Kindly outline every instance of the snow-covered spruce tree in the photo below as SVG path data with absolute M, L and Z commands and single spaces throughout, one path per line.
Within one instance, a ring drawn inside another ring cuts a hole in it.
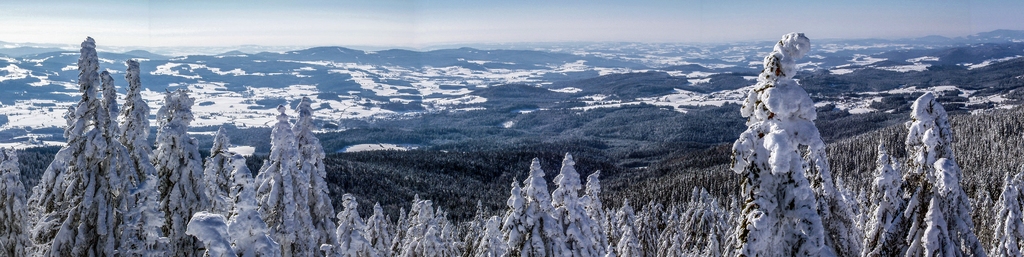
M 407 238 L 406 233 L 409 229 L 408 214 L 404 208 L 399 208 L 399 216 L 393 230 L 393 235 L 391 246 L 391 252 L 393 256 L 399 255 L 404 247 L 403 243 L 406 241 L 403 241 Z M 419 200 L 418 195 L 414 195 L 414 203 Z
M 511 188 L 510 196 L 506 203 L 509 208 L 503 219 L 502 232 L 504 236 L 504 240 L 507 245 L 508 253 L 513 256 L 530 256 L 523 253 L 534 253 L 533 246 L 528 240 L 528 229 L 525 210 L 525 200 L 518 181 L 513 181 Z
M 638 215 L 634 227 L 642 249 L 642 256 L 653 256 L 657 253 L 659 235 L 665 226 L 664 216 L 664 206 L 652 200 L 645 205 Z
M 65 130 L 67 145 L 60 150 L 44 173 L 28 202 L 34 221 L 31 237 L 41 251 L 39 256 L 61 256 L 114 255 L 118 241 L 117 209 L 123 190 L 119 175 L 121 170 L 134 170 L 127 158 L 127 149 L 117 141 L 111 113 L 116 113 L 112 81 L 107 72 L 103 79 L 107 88 L 103 96 L 109 101 L 104 101 L 97 96 L 97 88 L 100 84 L 99 64 L 93 38 L 87 38 L 81 45 L 81 55 L 78 62 L 79 74 L 78 84 L 82 97 L 76 107 L 70 109 L 67 115 L 68 126 Z
M 233 182 L 231 175 L 233 168 L 232 159 L 235 154 L 229 151 L 230 146 L 230 141 L 225 130 L 222 126 L 216 133 L 209 155 L 204 162 L 204 171 L 203 173 L 206 184 L 206 193 L 210 200 L 210 213 L 225 215 L 226 218 L 230 218 L 230 212 L 233 208 L 230 193 Z
M 671 245 L 666 244 L 661 251 L 668 255 L 703 256 L 722 256 L 722 246 L 726 246 L 721 232 L 728 230 L 727 214 L 718 203 L 706 190 L 694 188 L 691 198 L 679 220 L 676 227 L 666 227 L 665 231 L 674 229 L 678 235 L 673 238 L 666 236 L 663 240 L 669 241 Z
M 352 257 L 373 257 L 378 256 L 377 251 L 370 242 L 364 235 L 365 225 L 357 210 L 357 205 L 355 197 L 350 194 L 345 194 L 342 198 L 344 209 L 337 214 L 338 220 L 338 224 L 336 231 L 337 245 L 333 249 L 335 256 Z
M 608 245 L 606 249 L 604 257 L 615 257 L 617 256 L 615 252 L 616 252 L 614 246 L 612 245 Z
M 908 126 L 909 130 L 906 142 L 910 160 L 907 166 L 908 171 L 904 176 L 904 189 L 910 197 L 907 202 L 903 217 L 906 224 L 901 231 L 897 231 L 896 235 L 906 235 L 906 256 L 913 256 L 936 253 L 949 256 L 985 256 L 984 248 L 974 233 L 973 222 L 970 215 L 970 205 L 968 197 L 959 184 L 961 179 L 961 171 L 954 158 L 952 150 L 952 133 L 947 114 L 931 93 L 925 93 L 914 102 L 912 110 L 912 120 Z M 952 246 L 948 247 L 940 244 L 948 241 L 935 240 L 934 236 L 947 235 Z M 932 208 L 933 203 L 940 205 Z M 943 229 L 947 231 L 934 231 Z
M 894 242 L 903 241 L 895 237 L 893 231 L 895 226 L 894 221 L 901 214 L 900 209 L 904 203 L 899 191 L 902 180 L 897 170 L 893 166 L 893 161 L 883 144 L 879 144 L 879 157 L 876 163 L 878 167 L 874 173 L 874 178 L 870 198 L 878 203 L 873 205 L 873 210 L 869 211 L 867 224 L 864 228 L 864 249 L 861 256 L 891 256 L 899 253 L 900 248 L 892 248 Z
M 579 191 L 582 187 L 578 173 L 574 168 L 575 163 L 571 155 L 567 153 L 563 160 L 560 173 L 554 180 L 557 187 L 552 193 L 552 203 L 554 207 L 554 217 L 560 225 L 565 236 L 565 246 L 572 256 L 598 256 L 605 246 L 593 243 L 593 240 L 601 231 L 593 231 L 593 223 L 579 199 Z
M 374 212 L 366 222 L 366 226 L 364 232 L 365 237 L 371 246 L 371 247 L 375 249 L 379 256 L 392 256 L 391 247 L 393 240 L 393 238 L 388 217 L 384 215 L 383 210 L 379 203 L 375 203 L 373 208 Z
M 727 223 L 731 226 L 726 228 L 728 229 L 722 232 L 725 238 L 721 247 L 723 250 L 723 256 L 737 256 L 737 252 L 738 248 L 734 247 L 737 243 L 738 239 L 735 235 L 738 227 L 734 225 L 739 223 L 741 219 L 742 208 L 740 206 L 740 200 L 734 196 L 730 198 L 730 203 L 725 211 L 728 213 Z
M 436 215 L 435 220 L 437 220 L 438 228 L 438 238 L 442 244 L 441 245 L 441 253 L 452 256 L 457 255 L 461 255 L 462 251 L 462 246 L 461 239 L 456 236 L 456 226 L 447 219 L 448 212 L 443 210 L 439 207 L 435 211 Z
M 121 241 L 118 246 L 120 253 L 128 255 L 159 256 L 164 256 L 165 238 L 161 228 L 165 218 L 159 207 L 159 195 L 157 191 L 157 181 L 156 170 L 150 158 L 152 147 L 148 140 L 150 129 L 149 118 L 150 108 L 141 96 L 141 87 L 139 63 L 134 60 L 128 60 L 125 78 L 129 85 L 124 104 L 120 114 L 120 141 L 128 151 L 128 158 L 135 169 L 122 171 L 121 181 L 127 193 L 122 199 L 119 209 L 123 215 L 121 222 Z
M 28 236 L 28 224 L 29 218 L 27 210 L 25 205 L 27 200 L 27 193 L 21 181 L 17 154 L 15 150 L 11 149 L 0 149 L 0 204 L 0 241 L 0 256 L 27 256 L 29 250 L 31 250 L 32 244 Z
M 269 230 L 266 224 L 260 216 L 256 200 L 255 187 L 251 173 L 246 164 L 245 158 L 240 155 L 233 155 L 231 162 L 231 172 L 232 184 L 230 190 L 230 196 L 233 208 L 230 212 L 227 228 L 234 251 L 241 257 L 282 256 L 280 245 L 273 241 L 269 234 Z
M 658 249 L 655 256 L 685 256 L 686 252 L 682 247 L 684 240 L 684 229 L 682 226 L 683 222 L 680 217 L 679 212 L 679 205 L 672 207 L 666 217 L 666 227 L 664 228 L 659 236 L 658 243 Z M 692 204 L 687 204 L 687 209 L 690 205 Z
M 1024 215 L 1021 210 L 1022 203 L 1020 200 L 1020 195 L 1021 181 L 1017 180 L 1020 175 L 1014 178 L 1007 174 L 1004 179 L 1004 186 L 998 202 L 997 213 L 994 217 L 996 222 L 995 223 L 993 240 L 994 245 L 988 253 L 993 256 L 1023 256 L 1019 248 L 1024 244 Z
M 896 234 L 894 221 L 903 214 L 900 212 L 903 202 L 900 193 L 900 186 L 902 182 L 898 171 L 892 166 L 893 162 L 883 144 L 879 144 L 878 149 L 877 167 L 874 176 L 871 198 L 877 201 L 865 228 L 865 241 L 862 256 L 889 256 L 898 255 L 901 249 L 895 246 L 894 242 L 903 241 Z
M 311 100 L 307 97 L 303 97 L 297 106 L 298 118 L 293 129 L 300 158 L 295 177 L 296 185 L 309 185 L 304 187 L 297 187 L 296 194 L 305 194 L 302 198 L 297 195 L 296 199 L 305 198 L 309 204 L 300 204 L 301 207 L 308 206 L 308 211 L 301 211 L 300 215 L 309 215 L 312 231 L 308 231 L 314 242 L 314 246 L 337 241 L 333 232 L 336 226 L 333 220 L 335 211 L 332 205 L 327 184 L 325 180 L 327 175 L 324 162 L 325 154 L 319 140 L 312 132 L 314 128 L 311 104 Z M 300 233 L 306 233 L 307 231 L 300 231 Z
M 420 200 L 417 195 L 408 214 L 408 228 L 401 243 L 401 249 L 395 253 L 398 256 L 454 256 L 459 255 L 454 246 L 453 238 L 445 236 L 446 225 L 447 223 L 441 211 L 435 212 L 432 206 L 432 202 L 428 200 Z
M 472 256 L 479 257 L 499 257 L 504 256 L 507 252 L 507 245 L 503 238 L 502 230 L 500 229 L 501 221 L 498 216 L 493 216 L 485 222 L 483 234 L 476 236 L 480 239 L 476 244 L 475 251 Z
M 525 213 L 527 229 L 526 239 L 532 246 L 533 253 L 521 253 L 525 256 L 561 256 L 569 251 L 565 245 L 566 240 L 558 220 L 553 217 L 554 209 L 551 202 L 551 197 L 550 193 L 547 189 L 547 183 L 538 158 L 534 158 L 531 164 L 530 170 L 530 174 L 524 182 L 524 186 L 523 190 L 525 202 Z
M 189 220 L 185 233 L 195 237 L 205 245 L 205 250 L 202 256 L 215 257 L 232 257 L 237 255 L 231 246 L 227 223 L 223 215 L 201 211 L 194 214 Z
M 1002 221 L 998 218 L 991 218 L 1004 216 L 996 216 L 999 212 L 996 202 L 991 196 L 987 189 L 983 189 L 975 190 L 975 194 L 972 198 L 971 203 L 972 210 L 971 212 L 972 218 L 975 223 L 975 233 L 980 241 L 984 244 L 986 250 L 993 249 L 996 244 L 996 228 L 999 227 Z M 996 195 L 996 201 L 1000 195 Z M 993 253 L 989 252 L 990 256 Z
M 283 256 L 312 256 L 315 249 L 300 247 L 313 242 L 309 241 L 301 243 L 296 241 L 300 238 L 297 234 L 300 229 L 297 220 L 298 204 L 295 200 L 294 178 L 299 158 L 294 135 L 285 113 L 286 109 L 283 105 L 278 105 L 278 111 L 277 122 L 272 131 L 271 138 L 271 151 L 256 178 L 258 184 L 257 195 L 260 214 L 271 230 L 271 237 L 281 245 Z
M 580 201 L 593 223 L 591 223 L 591 230 L 595 232 L 592 242 L 600 247 L 603 246 L 610 245 L 608 240 L 609 226 L 605 224 L 608 220 L 603 206 L 599 196 L 601 191 L 600 180 L 599 182 L 600 171 L 596 171 L 588 176 L 587 179 L 585 193 L 583 197 L 581 197 Z M 603 255 L 604 251 L 603 248 L 597 255 Z
M 206 194 L 206 184 L 203 174 L 202 159 L 199 154 L 197 140 L 187 135 L 187 131 L 190 123 L 193 119 L 191 108 L 194 102 L 186 90 L 179 89 L 165 94 L 164 106 L 159 109 L 157 115 L 158 129 L 153 160 L 159 178 L 158 189 L 160 193 L 160 210 L 166 215 L 161 229 L 169 240 L 168 249 L 173 256 L 196 256 L 200 253 L 196 250 L 202 245 L 193 237 L 185 233 L 189 221 L 196 212 L 208 210 L 209 206 L 209 200 Z
M 477 252 L 476 248 L 481 236 L 484 232 L 485 228 L 484 226 L 486 222 L 485 211 L 482 204 L 482 201 L 478 200 L 476 206 L 476 210 L 474 216 L 468 221 L 464 222 L 460 232 L 464 237 L 461 239 L 463 252 L 467 254 L 473 254 Z
M 745 256 L 835 256 L 834 247 L 847 254 L 859 254 L 859 247 L 848 245 L 845 240 L 832 240 L 825 232 L 820 211 L 831 212 L 830 204 L 837 203 L 824 153 L 824 145 L 813 122 L 816 117 L 815 108 L 809 96 L 791 77 L 796 73 L 795 60 L 803 56 L 810 49 L 810 42 L 803 34 L 792 33 L 784 35 L 764 61 L 764 69 L 758 77 L 758 82 L 750 92 L 741 110 L 742 116 L 747 118 L 747 130 L 742 133 L 734 144 L 732 170 L 742 175 L 741 193 L 745 201 L 741 220 L 736 231 L 738 254 Z M 835 236 L 848 236 L 854 233 L 840 230 L 830 232 Z M 802 154 L 805 146 L 808 154 L 805 158 Z M 832 243 L 840 245 L 828 245 L 827 241 L 842 241 Z M 829 198 L 818 200 L 822 196 Z
M 628 199 L 624 199 L 623 205 L 616 214 L 618 223 L 617 226 L 620 233 L 618 236 L 618 240 L 616 246 L 616 254 L 619 256 L 642 256 L 642 250 L 635 227 L 636 220 L 634 210 L 629 204 Z

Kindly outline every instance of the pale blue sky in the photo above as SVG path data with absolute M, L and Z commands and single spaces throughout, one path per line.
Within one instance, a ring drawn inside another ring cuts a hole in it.
M 345 46 L 383 46 L 416 48 L 442 44 L 590 41 L 667 42 L 718 42 L 752 40 L 773 40 L 788 32 L 804 32 L 811 38 L 904 38 L 930 35 L 961 36 L 998 29 L 1024 30 L 1024 1 L 1015 0 L 973 1 L 936 0 L 926 1 L 739 1 L 735 0 L 707 1 L 537 1 L 533 0 L 513 1 L 408 0 L 402 1 L 119 1 L 38 1 L 28 2 L 0 1 L 0 41 L 73 44 L 90 35 L 103 44 L 113 46 L 222 46 L 245 45 L 294 46 L 338 45 Z

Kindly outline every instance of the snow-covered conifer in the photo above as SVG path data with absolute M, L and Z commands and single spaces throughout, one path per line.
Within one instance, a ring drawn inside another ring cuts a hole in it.
M 579 176 L 574 167 L 575 163 L 571 155 L 567 153 L 563 160 L 560 173 L 555 179 L 555 183 L 557 187 L 552 193 L 552 203 L 555 208 L 554 216 L 562 228 L 565 235 L 565 246 L 570 252 L 572 256 L 597 256 L 602 251 L 603 245 L 594 244 L 593 240 L 601 232 L 597 231 L 593 231 L 594 226 L 594 222 L 587 213 L 585 207 L 580 203 L 579 196 L 579 191 L 582 187 Z
M 528 237 L 527 233 L 529 233 L 525 214 L 525 201 L 518 181 L 513 181 L 510 196 L 506 203 L 509 208 L 503 219 L 502 230 L 509 254 L 514 255 L 522 255 L 533 252 L 532 245 L 526 240 Z
M 255 187 L 251 173 L 245 163 L 245 158 L 240 155 L 233 155 L 231 163 L 232 170 L 231 174 L 232 182 L 230 193 L 233 208 L 230 213 L 227 228 L 231 238 L 231 244 L 235 252 L 241 257 L 282 256 L 280 245 L 273 241 L 269 234 L 269 229 L 259 214 L 256 200 Z
M 634 228 L 635 228 L 636 234 L 641 246 L 643 256 L 654 256 L 657 252 L 659 235 L 664 226 L 664 208 L 661 204 L 657 203 L 652 200 L 646 204 L 637 216 Z
M 32 243 L 29 239 L 28 234 L 28 224 L 29 218 L 25 204 L 27 200 L 26 191 L 21 181 L 17 154 L 15 150 L 11 149 L 0 149 L 0 204 L 3 204 L 0 208 L 0 256 L 27 256 L 28 251 L 32 247 Z
M 607 217 L 599 195 L 601 191 L 600 180 L 599 182 L 600 171 L 596 171 L 587 177 L 586 187 L 584 196 L 581 197 L 580 201 L 593 223 L 591 223 L 591 230 L 595 232 L 591 241 L 599 247 L 610 245 L 608 241 L 609 227 L 605 224 L 607 221 Z M 603 248 L 597 255 L 603 255 L 604 251 Z
M 952 150 L 952 132 L 947 115 L 932 93 L 925 93 L 914 102 L 912 110 L 912 120 L 908 126 L 909 130 L 906 142 L 910 160 L 907 166 L 908 170 L 904 178 L 910 198 L 903 215 L 906 223 L 905 231 L 897 231 L 897 235 L 906 235 L 906 255 L 932 254 L 927 250 L 938 249 L 943 254 L 961 256 L 965 255 L 982 256 L 986 254 L 983 247 L 974 233 L 974 226 L 970 214 L 971 209 L 968 197 L 960 185 L 961 171 L 954 158 Z M 950 240 L 937 239 L 933 236 L 946 236 Z M 932 214 L 934 209 L 942 214 Z M 951 246 L 939 245 L 945 243 L 953 244 Z M 933 208 L 932 203 L 940 205 Z
M 836 255 L 832 248 L 854 247 L 826 235 L 822 217 L 819 213 L 822 209 L 815 197 L 836 195 L 832 186 L 827 161 L 824 157 L 824 145 L 813 122 L 816 117 L 815 107 L 809 96 L 791 77 L 797 73 L 795 60 L 806 54 L 810 47 L 810 42 L 803 34 L 791 33 L 784 36 L 764 60 L 764 69 L 758 77 L 758 82 L 751 90 L 741 110 L 741 115 L 747 118 L 747 128 L 733 145 L 733 170 L 742 176 L 742 193 L 745 203 L 741 220 L 735 235 L 738 240 L 738 254 L 749 256 L 827 256 Z M 851 231 L 831 231 L 834 235 L 849 236 Z M 805 146 L 809 150 L 805 159 L 800 148 Z M 832 204 L 838 202 L 823 198 L 821 203 Z M 841 249 L 850 253 L 860 253 L 849 249 Z M 827 240 L 839 245 L 827 245 Z
M 897 241 L 902 241 L 894 233 L 895 219 L 902 214 L 900 210 L 902 203 L 902 197 L 899 192 L 902 181 L 899 174 L 892 165 L 892 159 L 881 143 L 878 147 L 877 167 L 874 176 L 871 198 L 877 201 L 865 228 L 865 241 L 862 256 L 889 256 L 897 254 L 901 249 L 890 247 Z
M 444 256 L 451 256 L 460 255 L 461 253 L 460 249 L 462 245 L 459 241 L 462 241 L 456 236 L 455 225 L 447 219 L 447 212 L 438 207 L 435 212 L 436 214 L 435 218 L 438 229 L 438 239 L 440 243 L 440 253 Z
M 472 254 L 477 252 L 477 244 L 480 240 L 480 235 L 484 234 L 486 220 L 485 213 L 481 200 L 477 200 L 475 215 L 468 221 L 464 223 L 462 232 L 463 236 L 462 241 L 463 245 L 462 246 L 464 252 L 468 254 Z
M 285 113 L 286 109 L 283 105 L 278 105 L 278 111 L 277 122 L 272 131 L 271 138 L 271 152 L 256 178 L 258 185 L 257 194 L 260 214 L 271 230 L 271 237 L 280 244 L 284 255 L 310 256 L 315 254 L 309 250 L 318 250 L 297 246 L 314 243 L 310 241 L 297 243 L 299 226 L 296 215 L 298 204 L 295 200 L 295 190 L 294 175 L 297 169 L 298 159 L 298 151 L 295 144 L 295 138 Z
M 336 228 L 337 246 L 334 248 L 338 256 L 349 257 L 369 257 L 378 256 L 378 253 L 369 240 L 364 235 L 365 225 L 357 210 L 357 203 L 354 196 L 350 194 L 345 194 L 342 198 L 344 209 L 337 214 L 338 220 L 338 227 Z
M 398 255 L 404 247 L 402 244 L 406 238 L 406 233 L 409 229 L 408 214 L 404 208 L 399 208 L 399 216 L 393 230 L 393 235 L 391 247 L 391 251 L 392 255 Z M 418 195 L 414 195 L 414 199 L 418 200 Z
M 160 211 L 157 187 L 156 169 L 151 161 L 152 147 L 148 140 L 150 130 L 149 119 L 150 110 L 146 102 L 142 99 L 139 62 L 129 59 L 125 64 L 128 66 L 125 77 L 129 84 L 128 92 L 125 97 L 125 102 L 120 114 L 120 134 L 119 139 L 128 151 L 128 158 L 135 170 L 122 170 L 121 180 L 123 187 L 128 193 L 122 199 L 119 209 L 123 213 L 121 231 L 122 238 L 118 246 L 123 254 L 135 254 L 149 256 L 164 256 L 163 248 L 166 243 L 160 240 L 165 240 L 161 227 L 164 221 L 164 214 Z
M 391 247 L 393 239 L 391 232 L 390 224 L 388 218 L 384 215 L 383 210 L 379 203 L 376 203 L 373 208 L 374 212 L 367 221 L 364 234 L 369 243 L 376 251 L 381 256 L 392 256 Z
M 27 203 L 34 220 L 31 237 L 41 250 L 39 256 L 62 256 L 111 255 L 115 254 L 118 237 L 117 207 L 123 190 L 118 171 L 134 169 L 127 160 L 127 150 L 115 138 L 116 131 L 111 131 L 110 102 L 97 97 L 97 88 L 100 84 L 99 63 L 95 48 L 95 41 L 88 37 L 81 45 L 81 55 L 78 62 L 79 74 L 78 83 L 82 98 L 67 116 L 68 126 L 65 130 L 66 144 L 57 154 L 44 173 Z M 104 97 L 116 97 L 116 94 L 107 93 Z M 108 78 L 108 87 L 113 87 Z
M 995 222 L 993 241 L 994 245 L 988 253 L 993 256 L 1014 256 L 1018 257 L 1022 256 L 1020 249 L 1024 242 L 1024 214 L 1022 214 L 1020 196 L 1021 181 L 1011 178 L 1008 173 L 1004 179 L 1004 186 L 998 202 L 998 213 L 994 216 Z
M 679 231 L 680 238 L 672 243 L 680 245 L 671 248 L 675 248 L 675 251 L 682 251 L 691 256 L 721 256 L 724 243 L 724 238 L 720 236 L 721 233 L 728 230 L 727 213 L 723 210 L 718 201 L 714 198 L 705 190 L 695 188 L 692 194 L 690 202 L 686 205 L 686 209 L 681 216 L 678 228 L 672 228 Z
M 233 168 L 232 159 L 235 154 L 229 151 L 231 145 L 225 130 L 222 126 L 218 130 L 214 138 L 213 144 L 210 150 L 210 155 L 204 160 L 204 171 L 203 173 L 206 184 L 206 193 L 210 200 L 210 212 L 223 215 L 229 219 L 230 212 L 233 208 L 230 194 L 230 190 L 233 182 L 231 175 Z
M 929 210 L 925 216 L 925 229 L 923 232 L 924 236 L 920 238 L 913 238 L 907 253 L 919 253 L 923 256 L 962 256 L 958 252 L 954 243 L 949 236 L 947 222 L 937 202 L 938 198 L 932 198 L 929 204 Z
M 485 222 L 483 234 L 476 237 L 480 239 L 476 244 L 475 252 L 472 255 L 476 257 L 499 257 L 504 256 L 507 252 L 507 245 L 503 238 L 502 232 L 500 228 L 501 222 L 498 216 L 493 216 Z
M 606 249 L 604 257 L 614 257 L 618 256 L 615 254 L 616 251 L 613 245 L 608 245 Z
M 236 256 L 236 252 L 232 249 L 229 236 L 227 223 L 223 215 L 211 213 L 205 211 L 201 211 L 194 214 L 189 220 L 185 233 L 195 237 L 205 245 L 205 252 L 203 256 L 216 257 L 231 257 Z
M 400 251 L 394 253 L 397 256 L 453 256 L 458 254 L 453 247 L 454 245 L 453 238 L 446 234 L 445 230 L 451 229 L 447 225 L 443 212 L 435 211 L 432 206 L 432 202 L 428 200 L 420 200 L 417 196 L 408 215 L 408 228 L 402 240 Z
M 642 251 L 635 227 L 636 219 L 635 213 L 633 209 L 629 204 L 628 199 L 624 199 L 623 205 L 616 214 L 618 232 L 620 233 L 617 238 L 616 247 L 616 253 L 620 256 L 642 256 Z
M 565 244 L 566 241 L 559 222 L 552 216 L 554 209 L 551 202 L 551 197 L 550 193 L 547 189 L 547 183 L 538 158 L 534 158 L 531 164 L 530 170 L 530 174 L 524 182 L 523 190 L 525 202 L 525 216 L 527 220 L 527 240 L 532 246 L 533 252 L 528 254 L 535 256 L 560 256 L 568 251 Z M 529 253 L 522 253 L 526 255 Z
M 186 90 L 180 89 L 166 93 L 164 104 L 157 112 L 158 130 L 153 160 L 159 178 L 158 189 L 160 193 L 160 208 L 166 217 L 162 229 L 169 241 L 169 251 L 174 256 L 195 256 L 200 244 L 195 238 L 185 233 L 189 221 L 196 212 L 208 210 L 209 206 L 209 200 L 206 194 L 206 184 L 203 174 L 202 159 L 199 153 L 197 140 L 187 135 L 188 126 L 193 119 L 191 110 L 194 100 L 188 95 Z
M 303 97 L 297 106 L 298 118 L 293 129 L 300 158 L 296 175 L 296 185 L 309 185 L 303 189 L 307 192 L 295 192 L 307 194 L 309 214 L 313 230 L 311 234 L 315 236 L 314 240 L 316 245 L 337 241 L 333 232 L 336 226 L 333 220 L 334 212 L 326 181 L 326 173 L 324 160 L 325 154 L 319 141 L 312 131 L 314 130 L 311 101 L 308 97 Z

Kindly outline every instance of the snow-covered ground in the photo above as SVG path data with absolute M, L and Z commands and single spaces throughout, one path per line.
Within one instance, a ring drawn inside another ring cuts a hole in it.
M 376 144 L 362 144 L 354 145 L 343 148 L 340 152 L 347 152 L 345 153 L 354 152 L 370 151 L 389 150 L 396 150 L 400 151 L 413 150 L 418 148 L 418 146 L 412 145 L 403 145 L 383 143 Z
M 229 123 L 239 127 L 269 127 L 274 120 L 275 110 L 269 103 L 293 103 L 302 97 L 312 97 L 315 119 L 331 121 L 349 119 L 382 119 L 411 116 L 424 112 L 481 110 L 490 99 L 472 93 L 478 90 L 503 84 L 522 84 L 543 87 L 553 92 L 576 94 L 586 91 L 584 86 L 558 87 L 556 77 L 588 78 L 598 75 L 650 72 L 664 72 L 694 85 L 711 85 L 715 76 L 727 74 L 736 69 L 760 69 L 764 54 L 771 51 L 770 44 L 749 43 L 715 45 L 687 44 L 598 43 L 575 45 L 553 45 L 531 49 L 549 53 L 567 53 L 573 55 L 545 64 L 525 64 L 498 58 L 492 60 L 480 57 L 460 58 L 459 62 L 482 66 L 460 64 L 407 66 L 395 64 L 313 59 L 296 57 L 283 52 L 278 59 L 261 59 L 249 54 L 211 55 L 205 60 L 240 60 L 237 65 L 204 61 L 203 56 L 174 57 L 168 60 L 143 60 L 145 75 L 175 82 L 158 85 L 143 79 L 146 90 L 141 94 L 150 104 L 152 118 L 163 104 L 164 88 L 188 88 L 195 99 L 193 126 L 213 126 Z M 807 58 L 795 65 L 802 70 L 826 70 L 832 74 L 843 75 L 870 68 L 902 72 L 921 72 L 942 58 L 928 55 L 906 59 L 907 64 L 878 66 L 889 59 L 875 56 L 886 51 L 922 48 L 914 45 L 895 43 L 873 43 L 827 42 L 815 46 Z M 78 99 L 77 84 L 66 74 L 77 74 L 77 64 L 71 61 L 53 64 L 54 60 L 72 60 L 78 53 L 66 52 L 41 57 L 25 58 L 0 57 L 0 83 L 23 83 L 35 87 L 55 85 L 62 89 L 51 93 Z M 748 87 L 709 93 L 700 93 L 679 89 L 664 95 L 632 99 L 595 95 L 578 97 L 586 106 L 575 108 L 581 111 L 643 103 L 669 107 L 681 112 L 687 111 L 688 107 L 739 103 L 757 77 L 744 75 Z M 0 113 L 8 120 L 0 126 L 0 130 L 60 127 L 65 125 L 64 114 L 73 101 L 46 99 L 0 100 Z M 880 93 L 905 93 L 909 90 L 890 92 L 858 92 L 857 96 L 823 102 L 854 113 L 873 112 L 869 103 L 880 100 Z M 347 77 L 345 82 L 353 88 L 329 92 L 322 91 L 322 84 L 340 82 L 317 80 L 321 74 Z M 1007 98 L 1000 95 L 977 96 L 972 92 L 961 90 L 970 103 L 993 102 L 1003 109 Z M 972 70 L 1022 57 L 1017 55 L 959 64 Z M 121 76 L 121 60 L 101 59 L 101 68 Z M 280 78 L 308 79 L 300 83 L 291 82 L 270 86 L 247 82 L 255 79 L 272 81 Z M 596 56 L 620 65 L 594 61 Z M 944 90 L 949 88 L 929 88 L 915 91 Z M 620 63 L 642 64 L 641 68 Z M 39 70 L 45 63 L 50 70 Z M 416 108 L 393 108 L 410 105 Z M 501 124 L 510 128 L 516 124 Z

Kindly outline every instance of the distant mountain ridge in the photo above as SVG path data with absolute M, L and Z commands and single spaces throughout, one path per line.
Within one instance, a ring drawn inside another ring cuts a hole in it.
M 200 126 L 232 125 L 241 128 L 270 126 L 265 117 L 273 117 L 273 108 L 307 96 L 314 99 L 315 118 L 327 129 L 373 127 L 378 121 L 413 118 L 441 113 L 476 112 L 482 114 L 537 111 L 582 112 L 642 105 L 662 108 L 683 114 L 706 107 L 740 102 L 755 80 L 768 44 L 751 43 L 705 44 L 580 43 L 576 44 L 551 44 L 547 49 L 533 44 L 532 49 L 490 50 L 465 47 L 424 51 L 401 50 L 366 51 L 343 47 L 319 47 L 278 52 L 266 51 L 255 53 L 228 49 L 212 55 L 166 56 L 149 51 L 99 52 L 99 58 L 121 88 L 125 85 L 121 63 L 129 59 L 140 59 L 144 94 L 154 110 L 159 108 L 164 90 L 188 87 L 196 99 L 196 123 Z M 950 95 L 939 100 L 965 111 L 1016 106 L 1024 97 L 1019 57 L 1024 56 L 1024 31 L 995 31 L 962 38 L 925 37 L 912 40 L 814 40 L 811 52 L 798 65 L 797 77 L 819 105 L 850 113 L 902 112 L 907 98 L 930 90 Z M 9 94 L 0 95 L 1 133 L 12 133 L 6 144 L 60 140 L 57 133 L 35 133 L 64 125 L 63 114 L 77 96 L 77 51 L 23 52 L 30 45 L 0 43 L 23 48 L 0 48 L 0 53 L 22 51 L 24 55 L 0 58 L 0 84 Z M 491 125 L 515 127 L 516 120 L 505 120 Z M 954 44 L 954 40 L 969 40 L 976 43 Z M 466 119 L 476 119 L 483 115 L 469 114 Z

